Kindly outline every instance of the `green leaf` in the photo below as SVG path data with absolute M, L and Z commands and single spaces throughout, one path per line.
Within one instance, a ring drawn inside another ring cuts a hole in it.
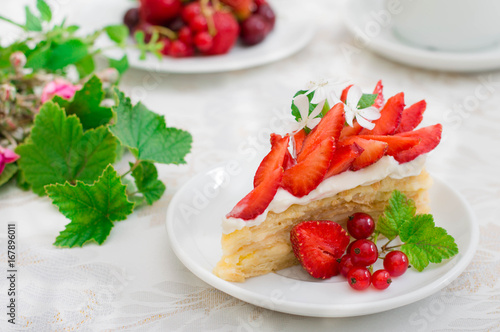
M 25 191 L 26 191 L 30 190 L 31 186 L 26 180 L 24 173 L 20 168 L 17 173 L 16 182 L 17 186 L 21 189 Z
M 31 11 L 27 5 L 25 8 L 26 18 L 26 22 L 25 26 L 28 31 L 35 31 L 40 32 L 42 31 L 42 27 L 40 19 L 34 15 Z
M 27 59 L 26 68 L 31 68 L 34 70 L 38 70 L 44 68 L 49 60 L 51 56 L 51 44 L 45 41 L 41 41 L 41 42 L 37 44 L 33 50 L 26 52 Z
M 154 164 L 147 162 L 142 161 L 133 171 L 132 175 L 134 178 L 137 189 L 140 193 L 142 193 L 148 205 L 152 205 L 156 201 L 160 199 L 164 192 L 166 188 L 163 182 L 158 179 L 158 173 L 156 168 Z M 133 165 L 131 162 L 130 164 L 131 168 Z
M 128 215 L 132 213 L 134 204 L 127 199 L 126 190 L 113 166 L 109 165 L 95 183 L 91 185 L 78 181 L 75 186 L 68 183 L 46 186 L 46 192 L 61 213 L 71 220 L 71 221 L 56 239 L 54 245 L 62 247 L 67 247 L 82 246 L 91 241 L 96 241 L 99 245 L 103 243 L 109 234 L 113 226 L 113 222 L 126 219 Z
M 385 208 L 384 213 L 380 216 L 378 221 L 376 224 L 376 231 L 387 237 L 390 241 L 399 235 L 399 230 L 402 224 L 409 220 L 412 220 L 416 212 L 415 203 L 411 200 L 406 198 L 406 196 L 399 191 L 395 190 L 390 198 L 389 203 Z
M 82 89 L 77 91 L 71 101 L 66 100 L 58 96 L 53 97 L 53 102 L 54 102 L 65 108 L 67 114 L 70 115 L 75 114 L 80 120 L 84 130 L 95 128 L 103 125 L 107 125 L 113 116 L 112 108 L 102 107 L 100 105 L 105 96 L 105 93 L 102 88 L 102 83 L 98 77 L 92 76 L 85 84 Z
M 71 39 L 60 43 L 53 43 L 51 49 L 51 54 L 49 59 L 47 62 L 47 69 L 54 71 L 65 67 L 71 64 L 76 64 L 88 55 L 88 47 L 85 43 L 78 39 Z
M 105 126 L 83 133 L 83 129 L 79 119 L 74 115 L 68 117 L 62 108 L 52 102 L 47 102 L 41 108 L 40 113 L 36 116 L 30 139 L 15 150 L 21 157 L 18 162 L 19 167 L 24 173 L 27 182 L 32 185 L 33 191 L 39 195 L 45 195 L 44 185 L 62 183 L 67 181 L 74 184 L 77 179 L 87 183 L 92 183 L 101 173 L 104 168 L 115 160 L 116 139 Z
M 125 46 L 129 33 L 127 26 L 123 25 L 111 25 L 104 28 L 106 33 L 110 39 L 116 43 L 121 46 Z
M 41 15 L 42 20 L 49 22 L 51 21 L 52 17 L 52 12 L 50 8 L 44 0 L 37 0 L 37 8 L 39 11 Z
M 181 164 L 185 163 L 185 156 L 191 150 L 192 136 L 187 132 L 176 128 L 166 127 L 165 118 L 149 110 L 141 103 L 132 106 L 130 99 L 125 97 L 123 93 L 115 88 L 117 96 L 117 105 L 114 109 L 117 116 L 115 125 L 110 126 L 110 130 L 120 141 L 123 145 L 127 146 L 136 158 L 142 161 L 146 161 L 157 162 L 167 164 Z
M 458 247 L 452 236 L 448 235 L 445 229 L 435 226 L 432 215 L 426 214 L 415 216 L 412 220 L 405 223 L 401 226 L 400 237 L 404 243 L 401 249 L 408 257 L 409 263 L 419 271 L 422 271 L 430 263 L 440 263 L 443 259 L 447 259 L 452 257 L 458 253 Z
M 18 170 L 18 168 L 17 164 L 13 163 L 8 163 L 10 164 L 6 164 L 4 169 L 0 174 L 0 186 L 2 186 L 8 182 L 14 176 Z
M 109 63 L 109 67 L 117 69 L 120 74 L 121 75 L 122 75 L 128 70 L 129 66 L 128 58 L 127 55 L 124 55 L 120 60 L 116 60 L 111 58 L 108 58 Z
M 359 101 L 357 106 L 359 110 L 360 109 L 363 109 L 369 107 L 373 105 L 377 97 L 377 94 L 363 94 Z
M 75 65 L 80 77 L 80 78 L 84 78 L 93 73 L 95 69 L 95 63 L 92 55 L 89 54 L 78 62 Z

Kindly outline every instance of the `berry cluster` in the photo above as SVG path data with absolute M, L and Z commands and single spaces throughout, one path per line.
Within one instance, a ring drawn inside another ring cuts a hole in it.
M 339 261 L 339 265 L 340 274 L 347 278 L 350 286 L 357 290 L 362 290 L 368 288 L 371 284 L 378 289 L 384 289 L 388 288 L 392 281 L 391 277 L 397 277 L 405 273 L 408 267 L 408 258 L 402 251 L 392 251 L 388 252 L 383 260 L 384 268 L 371 273 L 368 267 L 374 264 L 380 256 L 378 249 L 375 243 L 368 239 L 373 233 L 375 229 L 375 223 L 373 219 L 370 215 L 363 213 L 356 213 L 350 216 L 347 225 L 348 232 L 355 240 L 348 245 L 346 253 Z
M 143 31 L 145 35 L 145 42 L 149 42 L 154 31 L 159 33 L 164 46 L 161 53 L 168 56 L 177 57 L 190 57 L 196 54 L 207 55 L 225 54 L 231 50 L 240 35 L 242 43 L 249 45 L 261 43 L 274 27 L 275 21 L 275 15 L 273 10 L 266 0 L 223 0 L 219 1 L 199 0 L 192 1 L 170 0 L 140 0 L 140 7 L 129 9 L 124 16 L 124 22 L 133 34 L 137 31 Z
M 408 257 L 402 252 L 382 246 L 380 252 L 375 243 L 369 239 L 373 235 L 375 228 L 375 223 L 372 217 L 364 213 L 356 213 L 348 219 L 347 226 L 348 233 L 338 224 L 332 221 L 305 221 L 300 223 L 292 228 L 290 240 L 295 255 L 306 271 L 313 277 L 324 279 L 340 274 L 347 278 L 349 285 L 355 290 L 364 290 L 372 284 L 376 289 L 387 289 L 394 278 L 403 275 L 408 267 Z M 379 258 L 383 259 L 383 268 L 372 273 L 372 266 Z M 355 238 L 349 244 L 350 237 Z M 384 258 L 380 257 L 385 254 Z

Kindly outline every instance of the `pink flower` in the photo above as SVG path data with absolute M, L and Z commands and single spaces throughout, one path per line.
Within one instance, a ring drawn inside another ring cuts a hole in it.
M 4 169 L 6 164 L 14 162 L 20 158 L 21 157 L 11 150 L 0 146 L 0 174 L 2 173 Z
M 81 85 L 74 85 L 67 81 L 63 79 L 56 79 L 53 81 L 48 83 L 44 88 L 42 92 L 41 100 L 42 104 L 51 99 L 56 95 L 57 95 L 65 99 L 71 99 L 77 90 L 81 89 Z

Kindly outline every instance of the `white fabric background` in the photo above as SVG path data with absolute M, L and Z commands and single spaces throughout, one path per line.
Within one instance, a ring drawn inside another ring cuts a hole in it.
M 185 166 L 159 166 L 160 177 L 169 187 L 163 198 L 153 206 L 139 209 L 125 221 L 116 223 L 104 246 L 91 245 L 74 249 L 56 249 L 51 244 L 68 221 L 50 203 L 49 198 L 40 198 L 29 192 L 23 192 L 11 185 L 0 189 L 0 266 L 6 266 L 6 223 L 15 221 L 18 229 L 18 324 L 15 331 L 108 331 L 112 330 L 215 331 L 351 331 L 373 330 L 398 331 L 500 331 L 500 222 L 498 216 L 500 201 L 500 179 L 498 171 L 500 164 L 500 72 L 463 75 L 434 72 L 406 67 L 383 59 L 365 49 L 347 58 L 339 46 L 356 43 L 342 24 L 341 1 L 318 0 L 304 2 L 305 12 L 320 25 L 317 35 L 306 49 L 288 59 L 253 69 L 209 75 L 173 75 L 132 70 L 127 73 L 121 86 L 136 102 L 141 100 L 150 108 L 166 116 L 167 124 L 189 130 L 195 139 L 193 149 Z M 293 93 L 311 80 L 332 76 L 349 78 L 366 89 L 371 89 L 380 78 L 384 81 L 386 97 L 404 90 L 407 105 L 425 98 L 428 104 L 425 120 L 427 124 L 439 122 L 444 126 L 443 139 L 437 151 L 428 158 L 428 171 L 449 183 L 463 195 L 474 209 L 481 228 L 481 244 L 474 260 L 464 273 L 447 288 L 421 301 L 384 313 L 345 319 L 324 319 L 287 315 L 249 305 L 210 287 L 189 272 L 177 259 L 169 246 L 165 226 L 166 211 L 173 194 L 195 174 L 223 161 L 238 156 L 238 149 L 251 137 L 257 138 L 282 110 L 288 108 Z M 62 1 L 58 15 L 69 14 L 70 21 L 85 24 L 85 13 L 98 12 L 99 1 Z M 23 11 L 19 2 L 2 0 L 2 15 L 18 15 Z M 0 308 L 6 303 L 6 279 L 0 277 Z M 0 309 L 0 331 L 13 330 L 6 320 L 4 309 Z M 0 37 L 11 37 L 7 30 L 0 29 Z M 478 99 L 478 89 L 484 93 Z

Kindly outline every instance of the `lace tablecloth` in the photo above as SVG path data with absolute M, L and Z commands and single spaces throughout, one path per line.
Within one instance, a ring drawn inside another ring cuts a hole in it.
M 141 100 L 150 108 L 165 115 L 168 125 L 188 129 L 194 136 L 194 145 L 186 166 L 159 166 L 160 177 L 167 185 L 167 191 L 160 201 L 151 206 L 141 208 L 126 220 L 117 223 L 103 246 L 88 245 L 83 248 L 57 249 L 51 245 L 67 221 L 48 200 L 18 189 L 12 184 L 0 189 L 0 265 L 3 270 L 7 263 L 6 248 L 7 223 L 16 222 L 18 247 L 17 322 L 15 328 L 6 321 L 8 279 L 0 277 L 0 330 L 39 331 L 161 330 L 170 331 L 253 331 L 354 330 L 382 329 L 386 331 L 471 331 L 500 330 L 500 224 L 498 216 L 500 201 L 500 180 L 498 169 L 500 162 L 500 72 L 464 75 L 425 71 L 396 64 L 358 47 L 359 52 L 345 53 L 345 45 L 357 45 L 342 23 L 342 2 L 327 0 L 307 2 L 307 12 L 318 25 L 318 34 L 304 50 L 282 61 L 252 69 L 209 75 L 171 75 L 130 69 L 120 86 L 137 102 Z M 293 93 L 311 80 L 333 76 L 349 78 L 367 90 L 382 78 L 387 96 L 403 90 L 408 104 L 425 98 L 428 104 L 425 123 L 443 123 L 443 139 L 437 151 L 428 157 L 428 170 L 452 186 L 464 196 L 475 212 L 481 233 L 480 246 L 470 266 L 449 286 L 428 298 L 387 312 L 360 317 L 323 319 L 282 314 L 245 303 L 207 285 L 183 266 L 170 247 L 165 226 L 166 212 L 172 197 L 183 184 L 199 172 L 237 156 L 245 146 L 254 143 L 265 148 L 263 137 L 275 117 L 287 111 Z M 78 12 L 86 6 L 98 10 L 98 1 L 59 1 L 62 11 L 70 14 L 70 19 L 79 20 Z M 11 1 L 6 10 L 18 10 L 19 4 Z

